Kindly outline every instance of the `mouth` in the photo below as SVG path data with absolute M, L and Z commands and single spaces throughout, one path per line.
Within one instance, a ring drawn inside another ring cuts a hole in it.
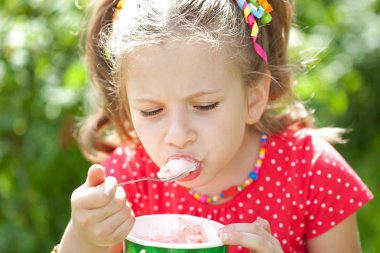
M 181 159 L 186 160 L 191 163 L 194 164 L 195 168 L 192 168 L 188 174 L 184 177 L 176 181 L 181 182 L 183 182 L 192 180 L 196 178 L 200 175 L 202 166 L 200 161 L 190 156 L 182 155 L 174 155 L 170 157 L 169 157 L 168 161 L 170 160 L 174 160 Z
M 201 171 L 201 168 L 200 163 L 197 163 L 195 170 L 191 171 L 188 175 L 176 181 L 181 182 L 190 181 L 196 178 L 200 175 Z

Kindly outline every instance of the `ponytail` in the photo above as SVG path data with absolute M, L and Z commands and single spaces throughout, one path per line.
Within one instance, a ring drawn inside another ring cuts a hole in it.
M 86 36 L 85 55 L 88 72 L 91 84 L 95 90 L 99 91 L 99 95 L 92 111 L 86 117 L 80 124 L 79 129 L 76 136 L 81 150 L 84 156 L 91 162 L 100 162 L 118 145 L 119 141 L 115 135 L 109 135 L 114 127 L 118 131 L 123 131 L 118 126 L 122 125 L 117 115 L 118 109 L 115 105 L 115 96 L 113 90 L 114 82 L 112 79 L 112 69 L 111 64 L 104 58 L 105 52 L 100 39 L 109 32 L 109 28 L 112 24 L 113 11 L 117 1 L 102 1 L 96 5 L 89 22 Z

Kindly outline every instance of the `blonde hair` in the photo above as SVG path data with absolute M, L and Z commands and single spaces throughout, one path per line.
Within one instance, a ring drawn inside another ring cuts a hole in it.
M 268 106 L 261 119 L 254 127 L 259 130 L 271 133 L 278 133 L 290 126 L 305 127 L 313 127 L 313 117 L 295 97 L 292 90 L 292 76 L 287 57 L 288 36 L 291 25 L 294 5 L 293 0 L 270 0 L 273 10 L 272 15 L 273 19 L 271 23 L 260 27 L 260 34 L 258 40 L 268 54 L 268 65 L 254 52 L 248 25 L 244 21 L 243 15 L 234 0 L 127 0 L 124 7 L 114 22 L 112 20 L 116 2 L 108 0 L 98 1 L 88 25 L 86 44 L 86 57 L 88 69 L 92 84 L 99 94 L 97 105 L 93 111 L 86 116 L 79 129 L 78 138 L 81 149 L 84 154 L 90 161 L 99 162 L 119 144 L 139 142 L 133 132 L 131 120 L 125 101 L 125 89 L 120 89 L 121 72 L 120 67 L 127 59 L 128 53 L 139 47 L 146 47 L 172 40 L 183 38 L 205 42 L 216 48 L 227 48 L 231 54 L 231 58 L 236 60 L 241 67 L 244 79 L 248 85 L 255 81 L 268 70 L 271 76 L 270 95 Z

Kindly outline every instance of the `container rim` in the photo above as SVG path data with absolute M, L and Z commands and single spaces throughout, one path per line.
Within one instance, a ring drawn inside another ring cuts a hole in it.
M 215 240 L 210 242 L 189 244 L 190 243 L 167 243 L 150 241 L 141 239 L 129 234 L 125 239 L 129 241 L 138 244 L 146 246 L 159 248 L 176 249 L 196 249 L 213 248 L 217 247 L 224 246 L 221 240 Z M 213 226 L 219 227 L 223 227 L 224 225 L 218 222 L 201 217 L 191 215 L 183 214 L 154 214 L 150 215 L 146 215 L 136 217 L 136 221 L 141 219 L 145 219 L 149 216 L 151 218 L 163 218 L 171 216 L 179 217 L 183 217 L 183 218 L 205 222 Z

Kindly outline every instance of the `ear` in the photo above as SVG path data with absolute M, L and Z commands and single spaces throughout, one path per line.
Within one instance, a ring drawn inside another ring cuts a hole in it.
M 247 106 L 248 106 L 246 123 L 251 125 L 257 123 L 261 117 L 267 105 L 269 95 L 269 91 L 270 85 L 271 80 L 269 71 L 266 71 L 260 80 L 256 81 L 249 86 L 247 92 Z

